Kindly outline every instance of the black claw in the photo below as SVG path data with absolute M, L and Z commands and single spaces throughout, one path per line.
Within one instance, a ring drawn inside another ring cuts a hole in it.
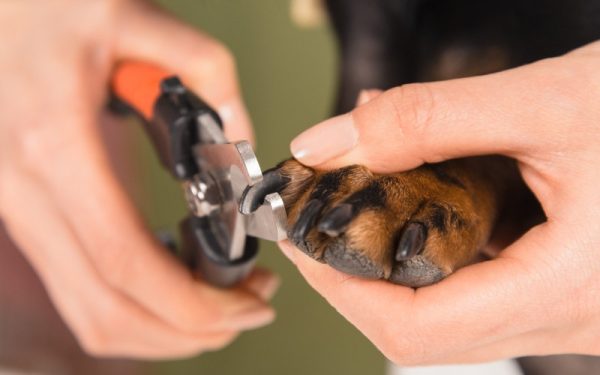
M 355 211 L 352 205 L 347 203 L 343 203 L 326 213 L 317 226 L 319 231 L 326 234 L 331 237 L 335 237 L 338 236 L 344 232 L 355 215 Z
M 306 236 L 314 225 L 324 205 L 323 202 L 317 199 L 313 199 L 308 202 L 300 214 L 298 219 L 295 224 L 292 230 L 291 235 L 292 242 L 297 244 L 303 242 Z
M 427 228 L 421 223 L 413 222 L 406 225 L 399 241 L 396 251 L 395 256 L 396 261 L 403 261 L 411 258 L 418 254 L 423 250 L 427 236 Z
M 275 168 L 267 170 L 263 174 L 263 180 L 259 183 L 249 187 L 243 192 L 239 207 L 240 212 L 247 215 L 253 212 L 263 204 L 265 196 L 269 194 L 283 190 L 290 180 L 289 178 L 281 174 L 279 168 Z

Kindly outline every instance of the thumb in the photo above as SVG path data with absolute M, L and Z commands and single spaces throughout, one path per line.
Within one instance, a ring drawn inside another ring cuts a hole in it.
M 152 3 L 145 1 L 128 1 L 123 3 L 124 8 L 117 23 L 115 46 L 117 59 L 126 59 L 141 60 L 158 65 L 179 75 L 188 87 L 200 95 L 219 112 L 225 124 L 225 133 L 230 141 L 244 139 L 252 142 L 254 138 L 250 120 L 240 94 L 234 59 L 230 51 L 218 41 L 186 24 Z
M 554 61 L 549 60 L 490 75 L 430 83 L 410 84 L 392 89 L 356 108 L 351 112 L 326 120 L 307 130 L 291 142 L 291 150 L 294 157 L 304 164 L 322 169 L 330 169 L 352 164 L 362 164 L 377 172 L 392 172 L 411 169 L 425 163 L 437 162 L 458 157 L 488 154 L 502 154 L 518 158 L 547 142 L 551 133 L 559 131 L 554 125 L 565 116 L 561 111 L 565 100 L 568 78 L 555 69 Z

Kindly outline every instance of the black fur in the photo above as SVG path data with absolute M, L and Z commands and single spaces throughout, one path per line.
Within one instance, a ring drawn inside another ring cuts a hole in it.
M 520 65 L 537 60 L 562 54 L 600 38 L 600 0 L 442 0 L 327 0 L 326 3 L 339 41 L 341 61 L 339 94 L 336 112 L 345 112 L 354 107 L 357 95 L 361 89 L 376 88 L 385 89 L 406 83 L 439 79 L 435 72 L 446 52 L 454 51 L 476 66 L 483 60 L 493 58 L 502 59 L 506 68 Z
M 444 168 L 442 164 L 424 164 L 423 167 L 424 167 L 432 171 L 432 172 L 439 181 L 464 189 L 466 189 L 464 185 L 460 180 L 455 177 L 448 174 Z

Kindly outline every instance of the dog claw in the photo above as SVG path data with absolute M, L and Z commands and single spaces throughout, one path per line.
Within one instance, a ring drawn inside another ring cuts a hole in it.
M 264 172 L 262 181 L 255 185 L 248 187 L 243 193 L 241 200 L 239 209 L 242 214 L 250 214 L 263 204 L 265 196 L 271 193 L 282 191 L 290 181 L 290 179 L 282 175 L 279 168 L 273 168 Z
M 410 259 L 422 251 L 424 247 L 427 235 L 426 227 L 422 223 L 412 222 L 407 225 L 404 230 L 398 244 L 395 255 L 396 261 L 402 261 Z
M 354 210 L 352 205 L 347 203 L 343 203 L 333 209 L 326 214 L 324 216 L 318 225 L 318 230 L 321 232 L 326 234 L 331 237 L 336 237 L 344 232 L 355 215 Z
M 307 235 L 314 225 L 325 203 L 317 199 L 311 199 L 306 205 L 300 214 L 294 226 L 290 237 L 295 244 L 302 243 Z

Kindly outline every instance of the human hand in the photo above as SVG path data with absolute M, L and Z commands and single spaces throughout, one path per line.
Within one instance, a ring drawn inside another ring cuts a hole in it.
M 232 56 L 220 43 L 180 22 L 148 2 L 130 0 L 54 0 L 50 1 L 9 1 L 0 3 L 0 42 L 5 52 L 0 56 L 3 84 L 0 94 L 0 215 L 10 234 L 38 273 L 55 305 L 84 348 L 92 354 L 107 356 L 131 356 L 152 358 L 182 356 L 219 348 L 228 343 L 241 331 L 263 326 L 273 320 L 274 313 L 267 303 L 277 287 L 277 279 L 268 271 L 257 271 L 239 287 L 230 291 L 217 290 L 193 278 L 150 234 L 111 171 L 97 124 L 106 100 L 106 91 L 112 67 L 119 60 L 140 60 L 162 66 L 181 75 L 185 83 L 223 114 L 226 132 L 230 139 L 253 139 L 250 123 L 241 100 Z
M 517 159 L 522 177 L 543 206 L 547 219 L 505 249 L 496 259 L 463 268 L 437 284 L 416 290 L 380 281 L 364 280 L 343 274 L 325 265 L 313 261 L 286 242 L 279 244 L 311 285 L 394 362 L 406 365 L 475 362 L 515 356 L 566 353 L 600 354 L 600 282 L 597 275 L 600 270 L 600 197 L 598 193 L 600 149 L 597 139 L 600 135 L 600 41 L 565 55 L 491 75 L 432 83 L 407 85 L 387 91 L 349 113 L 326 121 L 308 130 L 293 141 L 291 146 L 294 156 L 307 165 L 328 169 L 350 164 L 363 164 L 377 172 L 393 172 L 458 157 L 487 154 L 501 154 Z

